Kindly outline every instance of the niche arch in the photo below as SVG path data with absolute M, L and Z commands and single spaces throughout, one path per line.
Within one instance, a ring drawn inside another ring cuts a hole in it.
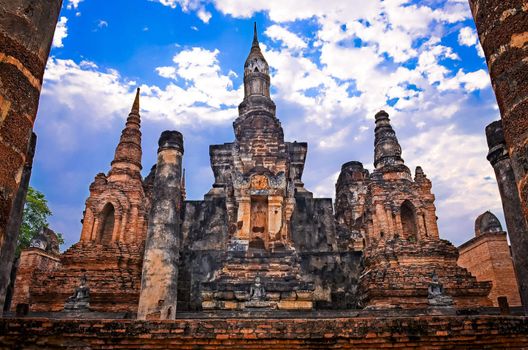
M 403 237 L 409 239 L 418 239 L 417 215 L 415 206 L 408 200 L 405 200 L 402 204 L 400 208 L 400 216 L 402 225 L 403 233 Z
M 107 244 L 111 242 L 115 225 L 116 218 L 114 206 L 110 203 L 106 203 L 100 215 L 100 226 L 98 238 L 98 242 L 102 244 Z

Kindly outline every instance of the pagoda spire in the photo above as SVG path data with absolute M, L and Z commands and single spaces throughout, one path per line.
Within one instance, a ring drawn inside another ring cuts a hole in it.
M 261 51 L 259 44 L 257 30 L 256 21 L 254 24 L 254 34 L 251 48 L 248 56 L 245 62 L 244 69 L 244 84 L 245 98 L 252 96 L 264 96 L 270 99 L 270 85 L 269 66 Z
M 395 132 L 391 125 L 388 113 L 383 110 L 375 114 L 375 143 L 374 141 L 375 150 L 374 165 L 376 170 L 391 171 L 399 171 L 410 172 L 408 168 L 404 165 L 404 159 L 401 157 L 402 149 L 400 145 Z
M 136 93 L 136 94 L 131 111 L 131 112 L 135 112 L 139 117 L 140 103 L 140 88 L 137 88 Z
M 257 30 L 257 25 L 255 21 L 254 24 L 254 33 L 252 45 L 252 49 L 254 47 L 259 47 L 260 49 L 259 44 Z
M 142 168 L 141 161 L 142 156 L 140 122 L 140 89 L 137 88 L 135 98 L 124 128 L 121 135 L 120 141 L 116 148 L 114 158 L 111 164 L 111 169 L 109 175 L 110 182 L 117 174 L 119 179 L 123 179 L 121 175 L 126 175 L 135 178 L 141 178 L 140 172 Z

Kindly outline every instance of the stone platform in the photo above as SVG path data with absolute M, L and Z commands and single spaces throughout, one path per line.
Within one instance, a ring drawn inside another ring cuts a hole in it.
M 148 321 L 93 319 L 7 318 L 0 319 L 0 349 L 24 348 L 28 349 L 180 349 L 364 349 L 399 348 L 444 349 L 526 349 L 528 345 L 528 318 L 517 316 L 413 316 L 391 317 L 374 316 L 368 317 L 303 317 L 300 313 L 297 317 L 273 318 L 236 318 L 214 319 L 210 318 L 178 319 L 174 321 Z

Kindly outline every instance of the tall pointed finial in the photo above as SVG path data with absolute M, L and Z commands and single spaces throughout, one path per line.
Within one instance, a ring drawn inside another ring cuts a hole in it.
M 140 172 L 142 168 L 141 161 L 142 156 L 141 141 L 141 134 L 140 127 L 141 121 L 139 111 L 140 113 L 140 105 L 139 101 L 140 95 L 140 89 L 137 87 L 136 95 L 130 112 L 126 121 L 125 127 L 122 131 L 120 140 L 116 148 L 114 158 L 111 164 L 111 169 L 109 173 L 109 180 L 114 179 L 113 175 L 116 174 L 115 179 L 121 181 L 124 173 L 137 179 L 141 179 L 141 175 Z
M 135 99 L 132 107 L 132 111 L 139 112 L 140 108 L 139 100 L 140 96 L 140 89 L 138 86 L 136 93 Z
M 259 46 L 258 36 L 257 31 L 257 24 L 258 23 L 254 22 L 254 35 L 253 39 L 252 46 Z

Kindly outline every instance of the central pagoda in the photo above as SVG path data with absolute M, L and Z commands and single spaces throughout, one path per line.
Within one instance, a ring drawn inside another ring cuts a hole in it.
M 229 232 L 228 255 L 224 265 L 215 275 L 212 280 L 204 283 L 202 293 L 202 308 L 207 309 L 238 309 L 251 307 L 291 309 L 311 309 L 313 305 L 313 283 L 300 277 L 300 267 L 289 229 L 295 205 L 295 196 L 300 194 L 311 197 L 311 193 L 305 190 L 301 180 L 307 148 L 307 143 L 284 143 L 284 132 L 276 115 L 276 107 L 270 96 L 270 85 L 269 66 L 260 49 L 255 25 L 253 42 L 244 66 L 244 99 L 239 106 L 239 116 L 233 123 L 236 139 L 233 143 L 211 146 L 210 153 L 215 182 L 206 198 L 225 198 Z

